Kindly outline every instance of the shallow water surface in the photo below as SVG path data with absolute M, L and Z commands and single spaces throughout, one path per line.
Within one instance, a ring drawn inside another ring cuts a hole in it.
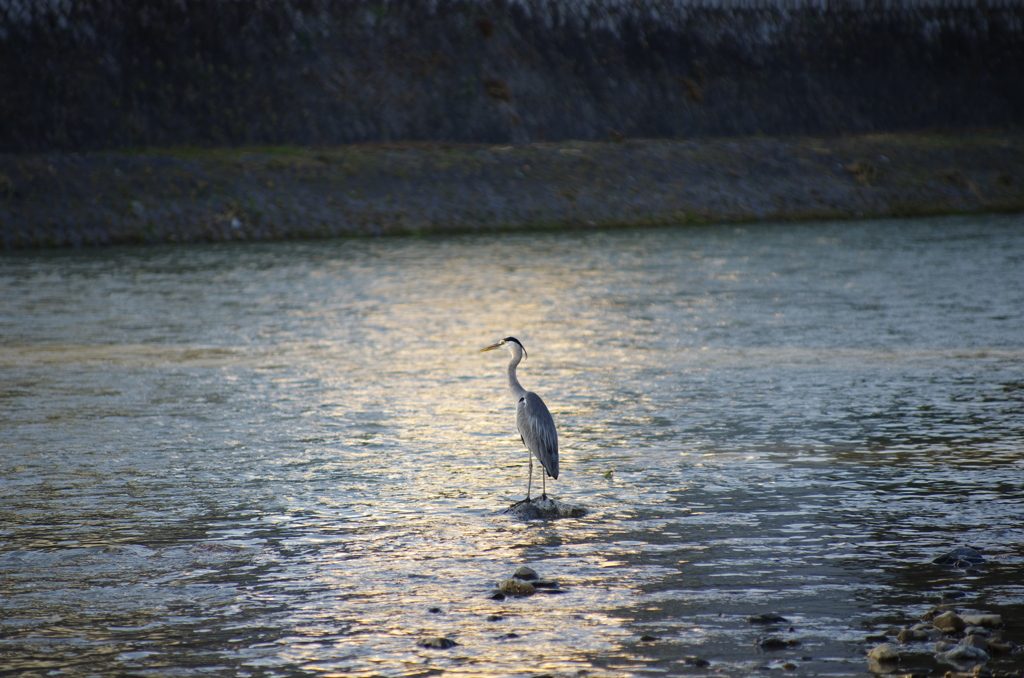
M 301 676 L 550 675 L 740 675 L 787 667 L 786 675 L 863 675 L 866 651 L 946 598 L 964 609 L 1003 614 L 1006 638 L 1024 644 L 1024 226 L 1019 215 L 946 219 L 262 244 L 0 254 L 0 675 Z M 510 334 L 530 351 L 519 379 L 544 397 L 560 428 L 562 473 L 548 493 L 589 510 L 585 518 L 523 523 L 497 513 L 525 494 L 527 463 L 503 377 L 507 353 L 476 350 Z M 494 601 L 491 589 L 523 563 L 559 582 L 562 593 Z M 988 561 L 973 570 L 933 564 L 931 559 L 964 543 L 983 549 Z M 903 647 L 900 670 L 946 671 L 927 642 Z M 1021 654 L 989 661 L 996 671 L 1022 671 Z M 746 618 L 778 612 L 789 622 L 764 628 Z M 423 648 L 418 642 L 441 635 L 459 644 L 447 649 Z M 781 650 L 760 649 L 756 641 L 770 635 L 786 642 Z

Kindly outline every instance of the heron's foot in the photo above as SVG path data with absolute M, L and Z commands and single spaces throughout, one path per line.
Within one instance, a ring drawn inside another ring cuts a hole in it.
M 532 504 L 533 500 L 528 496 L 523 500 L 512 504 L 510 508 L 514 508 L 526 504 Z

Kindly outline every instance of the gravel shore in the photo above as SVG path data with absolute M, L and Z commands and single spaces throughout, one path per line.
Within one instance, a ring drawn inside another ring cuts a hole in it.
M 1024 134 L 1005 133 L 877 135 L 827 138 L 757 138 L 545 143 L 508 146 L 425 144 L 360 145 L 324 148 L 179 149 L 77 154 L 0 154 L 0 239 L 5 249 L 94 246 L 127 243 L 201 242 L 544 229 L 904 216 L 1024 210 Z

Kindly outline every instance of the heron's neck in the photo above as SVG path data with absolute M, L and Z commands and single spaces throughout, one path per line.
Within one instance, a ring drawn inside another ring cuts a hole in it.
M 514 397 L 517 401 L 524 396 L 527 392 L 521 385 L 518 380 L 516 372 L 516 367 L 520 362 L 522 357 L 521 353 L 515 352 L 512 356 L 507 368 L 508 382 L 509 388 Z

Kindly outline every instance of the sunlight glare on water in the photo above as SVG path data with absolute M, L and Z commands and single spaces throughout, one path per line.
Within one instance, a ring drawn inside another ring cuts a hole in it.
M 141 248 L 0 255 L 0 589 L 0 663 L 10 675 L 315 676 L 744 674 L 788 662 L 794 675 L 862 675 L 870 637 L 906 626 L 952 592 L 963 607 L 1004 615 L 1006 638 L 1024 643 L 1024 373 L 1024 223 L 1018 215 L 889 222 L 859 222 Z M 497 513 L 525 495 L 527 465 L 504 375 L 507 353 L 476 350 L 512 334 L 529 350 L 519 379 L 545 399 L 560 429 L 562 473 L 548 493 L 589 511 L 583 518 L 521 522 Z M 494 600 L 493 587 L 523 563 L 558 583 L 560 593 Z M 930 564 L 933 558 L 965 543 L 985 550 L 986 564 L 967 570 Z M 900 669 L 948 670 L 921 644 L 906 648 Z M 746 617 L 774 610 L 790 620 L 779 629 L 751 625 Z M 991 660 L 995 670 L 1021 670 L 1020 654 Z M 767 634 L 789 643 L 771 652 L 755 645 Z M 459 643 L 445 650 L 420 646 L 432 636 Z

